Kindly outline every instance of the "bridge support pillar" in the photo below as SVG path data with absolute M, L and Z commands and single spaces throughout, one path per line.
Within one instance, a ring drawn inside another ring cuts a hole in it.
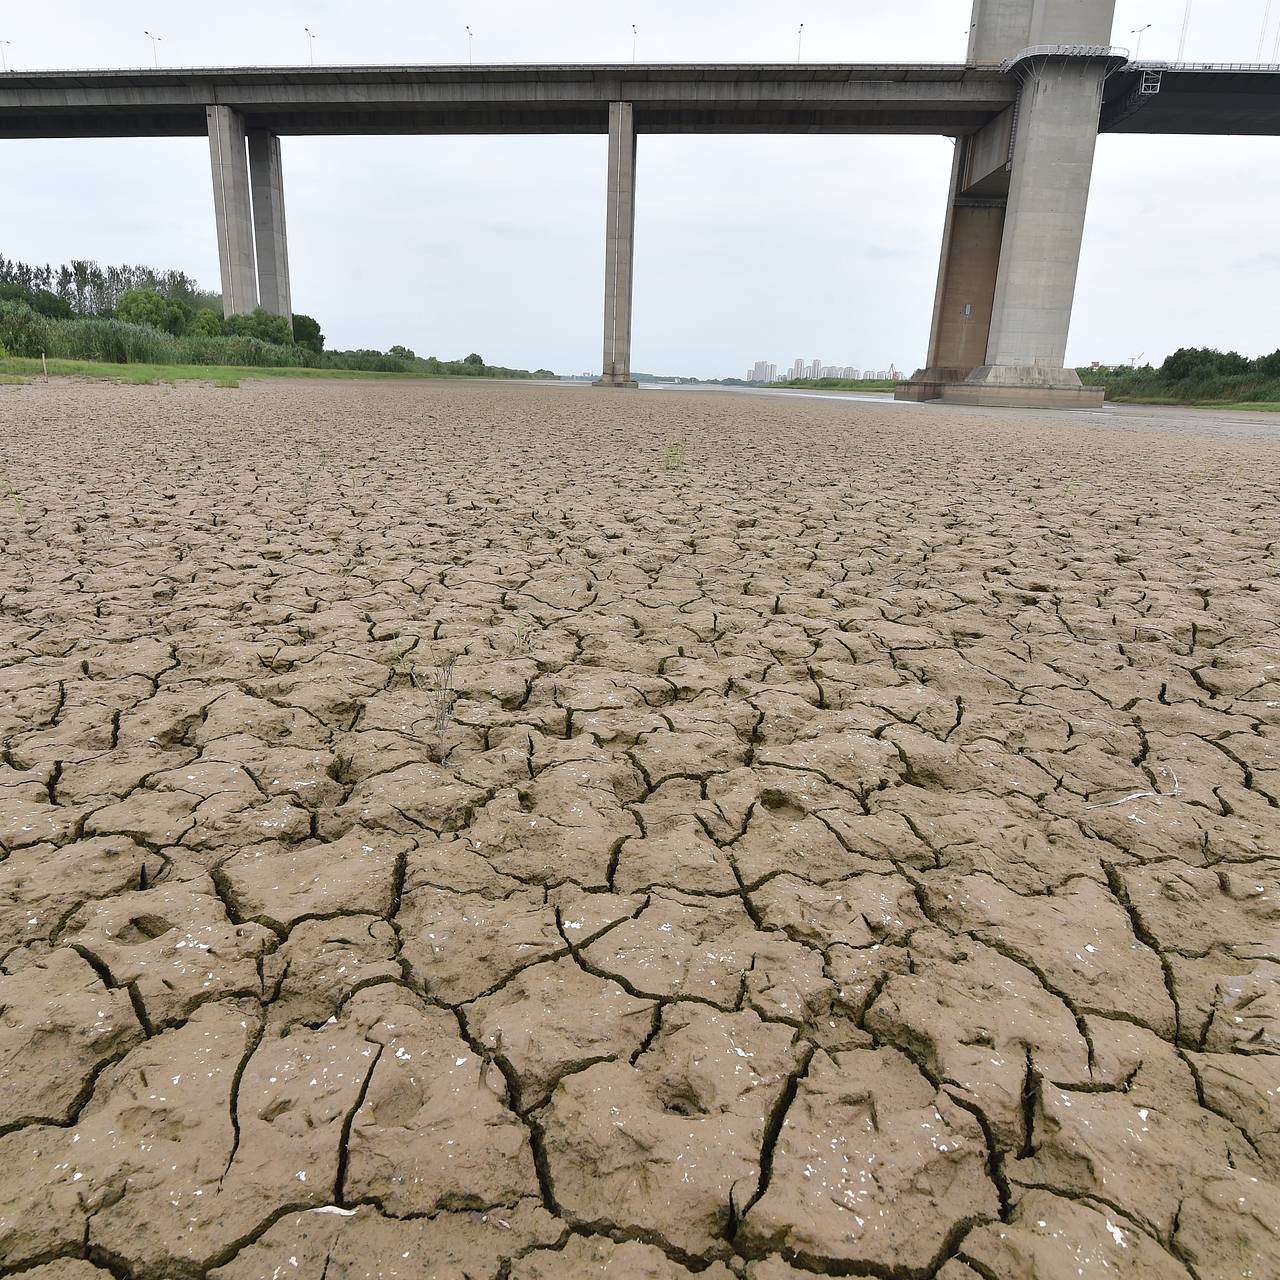
M 246 147 L 246 136 L 242 116 L 226 106 L 208 106 L 207 116 L 212 168 L 214 199 L 224 312 L 225 317 L 251 313 L 258 305 L 249 178 Z
M 907 400 L 938 399 L 945 384 L 964 380 L 973 369 L 985 362 L 1005 218 L 1006 198 L 967 196 L 964 192 L 971 165 L 972 139 L 962 138 L 957 140 L 935 301 L 927 365 L 897 389 L 896 398 Z
M 636 137 L 632 104 L 623 102 L 610 103 L 609 123 L 608 186 L 606 241 L 603 371 L 595 386 L 633 388 L 638 385 L 630 375 L 635 212 Z
M 280 140 L 276 135 L 260 130 L 252 130 L 247 137 L 256 252 L 258 289 L 261 307 L 291 321 L 292 314 Z
M 1105 79 L 1115 64 L 1107 55 L 1115 0 L 975 0 L 968 62 L 982 65 L 1000 61 L 1021 81 L 1018 105 L 977 134 L 957 141 L 927 364 L 895 392 L 898 399 L 1032 407 L 1086 407 L 1102 403 L 1101 389 L 1083 387 L 1075 371 L 1065 368 L 1066 347 Z
M 1075 370 L 1064 367 L 1094 155 L 1103 88 L 1110 60 L 1104 56 L 1044 56 L 1025 59 L 1015 67 L 1023 82 L 1008 202 L 986 358 L 961 384 L 945 388 L 942 399 L 950 402 L 1037 407 L 1092 407 L 1102 404 L 1103 389 L 1083 386 Z

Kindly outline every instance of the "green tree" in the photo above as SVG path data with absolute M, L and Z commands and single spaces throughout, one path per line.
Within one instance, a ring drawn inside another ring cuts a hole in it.
M 217 312 L 210 308 L 202 308 L 195 315 L 191 323 L 189 331 L 193 335 L 216 337 L 223 336 L 225 329 L 223 317 Z
M 292 331 L 294 342 L 319 354 L 323 352 L 325 339 L 318 322 L 310 316 L 300 313 L 294 313 L 292 320 Z
M 1280 349 L 1268 355 L 1259 357 L 1254 363 L 1257 372 L 1272 378 L 1280 377 Z
M 127 323 L 146 325 L 176 335 L 185 333 L 191 318 L 189 310 L 182 304 L 164 297 L 154 290 L 140 289 L 130 289 L 120 297 L 116 310 L 117 317 Z
M 480 369 L 484 369 L 485 363 L 479 354 L 473 352 L 467 355 L 462 363 Z
M 1167 380 L 1176 381 L 1238 375 L 1248 371 L 1250 362 L 1238 353 L 1206 348 L 1182 348 L 1165 359 L 1160 371 Z
M 0 283 L 0 301 L 21 302 L 38 314 L 51 318 L 69 318 L 72 313 L 69 303 L 55 294 L 43 288 L 30 289 L 19 283 Z
M 396 344 L 390 347 L 388 354 L 403 360 L 411 361 L 416 359 L 415 353 L 410 349 L 405 346 Z

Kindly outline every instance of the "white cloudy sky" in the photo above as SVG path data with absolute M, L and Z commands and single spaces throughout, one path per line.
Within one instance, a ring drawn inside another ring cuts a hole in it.
M 642 137 L 640 145 L 634 367 L 648 371 L 738 375 L 757 357 L 913 369 L 924 357 L 952 144 L 943 138 Z M 606 146 L 603 137 L 285 139 L 285 177 L 295 306 L 320 318 L 332 345 L 385 347 L 397 341 L 445 357 L 477 349 L 490 361 L 570 372 L 599 368 Z M 214 7 L 149 0 L 44 0 L 38 5 L 0 3 L 0 40 L 10 67 L 140 67 L 153 57 L 144 28 L 161 35 L 160 60 L 170 66 L 305 63 L 307 26 L 317 33 L 316 62 L 465 62 L 470 24 L 476 62 L 629 61 L 635 23 L 640 61 L 790 61 L 803 19 L 805 60 L 856 61 L 963 60 L 971 0 L 414 0 L 222 0 Z M 1069 359 L 1158 359 L 1181 344 L 1223 345 L 1254 354 L 1280 347 L 1280 139 L 1101 137 Z M 38 262 L 84 257 L 183 268 L 213 288 L 218 280 L 207 144 L 196 140 L 0 141 L 0 253 Z M 1280 28 L 1280 0 L 1194 0 L 1187 59 L 1249 62 L 1270 59 Z M 1114 43 L 1133 47 L 1132 29 L 1144 25 L 1143 58 L 1176 55 L 1184 0 L 1118 0 Z

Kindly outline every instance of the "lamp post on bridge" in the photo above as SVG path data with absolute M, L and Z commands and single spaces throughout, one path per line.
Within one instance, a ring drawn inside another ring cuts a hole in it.
M 11 46 L 11 42 L 7 40 L 0 40 L 0 69 L 7 73 L 7 59 L 4 53 L 5 46 Z
M 796 60 L 798 64 L 801 60 L 802 46 L 804 23 L 801 21 L 797 35 L 797 51 Z
M 1134 56 L 1134 61 L 1138 61 L 1140 58 L 1141 45 L 1144 34 L 1154 25 L 1148 22 L 1145 26 L 1131 30 L 1131 34 L 1137 35 L 1137 41 Z
M 468 61 L 469 65 L 473 65 L 473 32 L 468 24 L 465 28 L 468 39 Z
M 632 62 L 635 63 L 637 59 L 637 44 L 638 36 L 636 24 L 632 24 L 631 28 L 633 39 Z
M 162 37 L 153 34 L 144 29 L 144 35 L 151 41 L 153 50 L 153 61 L 154 65 L 158 70 L 158 43 L 162 42 Z
M 314 42 L 317 36 L 308 27 L 304 27 L 304 31 L 308 39 L 309 61 L 311 66 L 314 66 Z

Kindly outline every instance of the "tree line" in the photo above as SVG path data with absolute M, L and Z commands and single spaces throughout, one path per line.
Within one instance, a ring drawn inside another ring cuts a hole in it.
M 91 260 L 73 260 L 56 268 L 9 260 L 0 254 L 0 302 L 18 302 L 47 319 L 96 318 L 150 326 L 175 337 L 249 337 L 275 345 L 299 344 L 319 354 L 325 342 L 318 321 L 299 313 L 290 321 L 259 308 L 251 314 L 223 318 L 221 294 L 203 290 L 186 272 L 127 265 L 103 267 Z
M 1189 347 L 1176 350 L 1157 367 L 1079 369 L 1080 376 L 1086 384 L 1106 386 L 1107 399 L 1148 400 L 1183 402 L 1225 402 L 1269 403 L 1280 401 L 1280 350 L 1252 359 L 1234 351 Z
M 401 344 L 384 353 L 370 350 L 328 351 L 318 320 L 298 312 L 289 320 L 258 308 L 252 314 L 223 317 L 221 295 L 203 290 L 182 271 L 160 271 L 144 266 L 101 267 L 91 260 L 75 260 L 60 267 L 34 266 L 0 256 L 0 357 L 50 357 L 104 362 L 334 368 L 436 376 L 499 377 L 555 377 L 548 370 L 529 372 L 487 365 L 476 352 L 457 362 L 419 356 Z
M 85 316 L 114 314 L 122 296 L 133 290 L 147 290 L 186 306 L 195 312 L 203 308 L 221 310 L 221 295 L 200 289 L 199 283 L 182 271 L 160 270 L 141 265 L 100 266 L 96 261 L 79 259 L 58 266 L 36 265 L 10 260 L 0 253 L 0 289 L 9 288 L 31 296 L 41 305 L 32 308 L 44 314 Z

